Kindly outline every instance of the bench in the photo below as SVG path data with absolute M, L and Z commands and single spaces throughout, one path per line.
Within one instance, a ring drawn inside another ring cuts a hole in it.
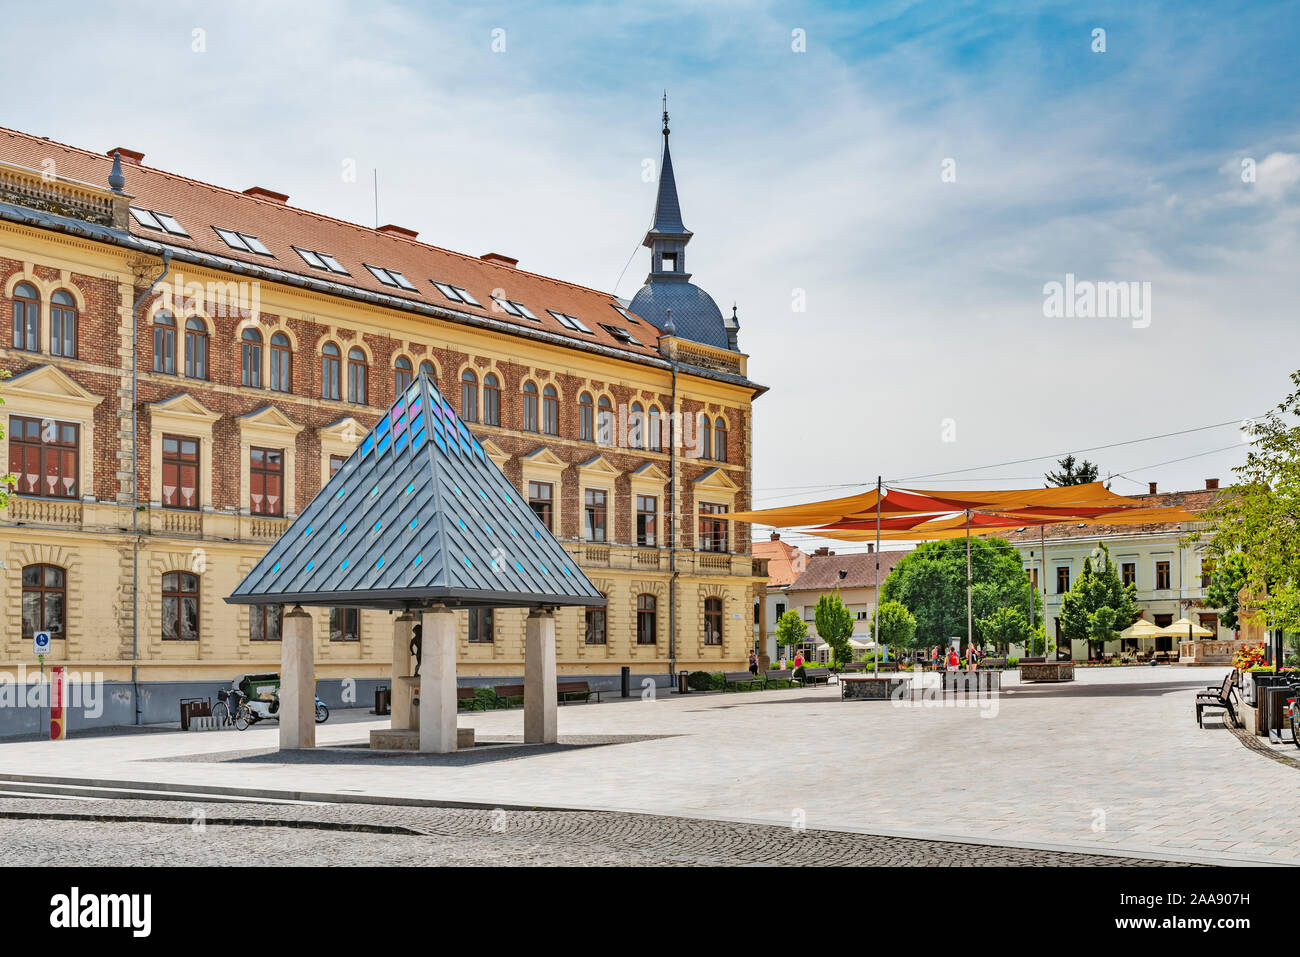
M 1225 678 L 1221 686 L 1212 686 L 1205 691 L 1197 694 L 1195 701 L 1196 715 L 1198 727 L 1203 728 L 1203 713 L 1206 708 L 1217 708 L 1226 710 L 1232 721 L 1233 725 L 1240 727 L 1232 700 L 1235 690 L 1233 683 L 1233 674 L 1229 673 Z
M 976 667 L 979 669 L 1002 669 L 1006 667 L 1007 662 L 1005 658 L 986 658 L 980 660 Z
M 471 710 L 487 710 L 487 702 L 478 696 L 474 687 L 457 687 L 457 703 L 458 707 L 465 705 Z
M 843 666 L 842 671 L 848 673 L 853 673 L 870 669 L 870 663 L 865 661 L 852 661 Z
M 597 703 L 600 703 L 600 691 L 591 689 L 587 681 L 569 681 L 567 682 L 557 682 L 557 700 L 562 703 L 571 700 L 581 700 L 588 703 L 591 697 L 595 695 Z
M 783 681 L 787 688 L 793 684 L 792 671 L 788 669 L 784 670 L 777 669 L 764 671 L 763 682 L 764 689 L 770 685 L 780 687 Z
M 830 675 L 829 668 L 824 667 L 818 668 L 809 668 L 805 667 L 801 680 L 804 685 L 823 683 L 829 683 Z
M 747 671 L 724 673 L 724 693 L 732 687 L 739 691 L 742 687 L 748 690 L 753 690 L 756 686 L 761 690 L 763 683 L 763 679 Z
M 495 686 L 493 690 L 498 700 L 503 706 L 507 708 L 511 707 L 511 702 L 517 698 L 520 705 L 522 705 L 524 700 L 524 685 L 519 684 L 515 685 L 507 685 Z

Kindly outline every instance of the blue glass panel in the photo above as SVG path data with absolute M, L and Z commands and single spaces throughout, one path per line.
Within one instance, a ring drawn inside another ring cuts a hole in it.
M 306 529 L 304 533 L 304 538 L 309 537 L 313 530 L 313 528 L 310 524 Z
M 349 559 L 344 559 L 340 567 L 341 572 L 347 569 L 349 563 Z
M 372 433 L 366 437 L 362 444 L 361 453 L 363 458 L 370 453 L 373 447 L 374 441 L 374 437 Z
M 413 452 L 420 448 L 423 445 L 427 438 L 425 430 L 421 429 L 415 435 L 411 442 L 411 451 Z
M 381 437 L 387 433 L 390 424 L 388 418 L 385 417 L 380 419 L 374 431 L 374 434 Z
M 306 566 L 306 571 L 311 571 L 314 566 L 314 560 L 309 560 Z
M 417 566 L 421 563 L 422 559 L 422 553 L 417 555 L 413 561 L 413 566 Z
M 272 574 L 278 573 L 280 566 L 280 562 L 277 561 L 274 565 L 271 571 Z
M 378 533 L 382 526 L 382 518 L 381 520 L 376 521 L 372 528 L 372 533 Z
M 339 529 L 337 534 L 340 535 L 344 534 L 347 528 L 346 522 L 344 522 Z
M 469 557 L 462 556 L 462 560 L 467 568 L 473 568 L 472 564 L 468 558 Z
M 394 445 L 394 454 L 401 452 L 405 446 L 408 437 L 406 433 L 404 432 L 399 435 Z
M 417 517 L 411 520 L 408 527 L 409 529 L 414 530 L 418 526 L 419 522 L 419 518 Z
M 435 442 L 440 449 L 445 453 L 446 451 L 446 446 L 441 434 L 439 433 L 435 433 Z
M 382 568 L 385 561 L 385 556 L 380 556 L 376 563 L 376 568 L 377 570 Z
M 405 490 L 405 494 L 409 494 L 412 493 L 415 487 L 415 483 L 411 482 Z
M 387 449 L 391 441 L 391 435 L 384 435 L 380 440 L 377 449 L 377 454 L 383 454 Z

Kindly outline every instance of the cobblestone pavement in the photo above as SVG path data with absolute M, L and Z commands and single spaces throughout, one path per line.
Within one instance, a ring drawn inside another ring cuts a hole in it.
M 268 860 L 313 866 L 399 865 L 570 865 L 677 865 L 1106 866 L 1168 865 L 1162 861 L 808 830 L 762 825 L 601 812 L 515 811 L 351 805 L 190 804 L 132 800 L 74 801 L 0 800 L 0 866 L 49 865 L 262 865 Z

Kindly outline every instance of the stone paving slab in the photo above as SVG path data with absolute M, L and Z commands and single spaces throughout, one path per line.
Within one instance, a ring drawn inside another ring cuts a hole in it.
M 1198 730 L 1191 699 L 1222 672 L 1168 668 L 1079 669 L 1074 684 L 1020 686 L 1009 680 L 995 707 L 900 707 L 891 702 L 839 701 L 837 687 L 621 700 L 559 708 L 560 747 L 475 749 L 472 758 L 427 756 L 396 762 L 354 757 L 321 761 L 320 755 L 267 754 L 278 742 L 274 725 L 237 732 L 129 734 L 64 741 L 0 744 L 0 771 L 205 786 L 240 786 L 385 798 L 591 809 L 786 825 L 799 818 L 811 829 L 1155 856 L 1182 855 L 1228 863 L 1300 859 L 1300 824 L 1278 810 L 1293 806 L 1300 786 L 1298 767 L 1253 753 L 1212 717 Z M 353 712 L 317 728 L 319 744 L 333 749 L 357 744 L 387 720 Z M 522 732 L 522 711 L 463 713 L 459 721 L 487 741 L 514 743 Z
M 171 802 L 105 801 L 54 810 L 41 801 L 0 798 L 0 865 L 264 866 L 267 861 L 286 860 L 310 866 L 410 865 L 532 866 L 835 865 L 930 866 L 1168 866 L 1168 862 L 1122 857 L 869 836 L 841 832 L 612 813 L 548 811 L 530 812 L 354 805 L 320 807 L 223 804 L 180 806 Z

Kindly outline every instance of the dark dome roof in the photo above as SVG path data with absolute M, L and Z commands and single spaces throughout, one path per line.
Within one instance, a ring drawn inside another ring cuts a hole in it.
M 671 309 L 675 332 L 678 337 L 724 349 L 729 348 L 726 328 L 721 311 L 709 294 L 692 283 L 659 280 L 643 286 L 632 299 L 629 307 L 632 312 L 652 323 L 662 330 L 667 320 L 667 310 Z

